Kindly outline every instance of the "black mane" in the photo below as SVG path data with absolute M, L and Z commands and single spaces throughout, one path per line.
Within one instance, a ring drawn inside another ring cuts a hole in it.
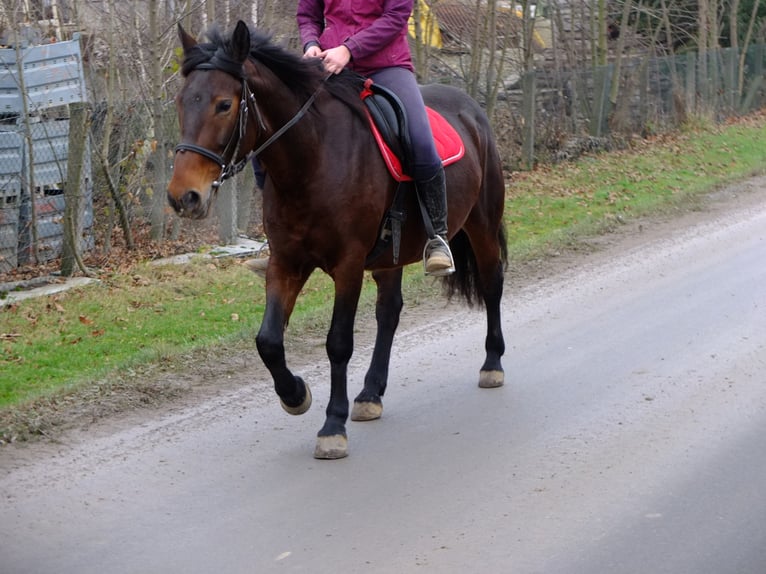
M 250 33 L 250 58 L 267 67 L 282 83 L 302 100 L 306 100 L 319 88 L 327 74 L 319 61 L 315 59 L 306 59 L 273 42 L 271 35 L 248 26 Z M 238 76 L 238 70 L 233 70 L 232 46 L 230 38 L 223 35 L 217 25 L 213 24 L 205 33 L 208 42 L 200 42 L 187 51 L 181 68 L 182 75 L 186 76 L 201 65 L 215 62 L 215 67 Z M 361 105 L 359 94 L 363 87 L 364 78 L 350 71 L 345 71 L 339 75 L 330 77 L 325 86 L 328 91 L 358 111 Z

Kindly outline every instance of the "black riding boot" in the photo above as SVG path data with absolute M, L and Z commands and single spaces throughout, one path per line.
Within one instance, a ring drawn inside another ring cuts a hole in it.
M 450 274 L 455 271 L 453 259 L 449 246 L 447 236 L 447 208 L 446 185 L 444 169 L 440 168 L 438 172 L 429 180 L 417 181 L 416 186 L 433 225 L 434 237 L 429 238 L 424 249 L 424 266 L 426 275 L 442 276 Z

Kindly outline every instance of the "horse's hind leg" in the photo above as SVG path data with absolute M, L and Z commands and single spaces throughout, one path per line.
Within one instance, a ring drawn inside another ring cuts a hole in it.
M 504 250 L 505 235 L 499 223 L 490 227 L 481 217 L 478 224 L 470 218 L 464 228 L 467 232 L 476 261 L 476 268 L 478 276 L 479 292 L 484 301 L 487 323 L 487 332 L 485 340 L 486 359 L 480 370 L 479 387 L 486 388 L 501 387 L 504 383 L 504 373 L 501 361 L 505 348 L 501 320 L 501 301 L 504 283 L 503 273 L 505 249 Z M 487 227 L 496 231 L 489 232 Z
M 370 366 L 366 374 L 363 389 L 355 399 L 351 415 L 351 419 L 355 421 L 367 421 L 376 419 L 381 417 L 383 408 L 381 398 L 386 390 L 392 344 L 395 332 L 397 328 L 403 303 L 401 290 L 402 268 L 393 270 L 377 271 L 372 274 L 376 282 L 378 291 L 376 306 L 377 336 Z
M 500 306 L 503 288 L 503 263 L 498 260 L 496 264 L 489 266 L 486 272 L 482 274 L 483 293 L 486 310 L 487 326 L 487 333 L 485 341 L 486 359 L 480 371 L 479 387 L 486 388 L 498 387 L 504 385 L 504 372 L 500 361 L 505 349 L 504 339 L 502 331 Z

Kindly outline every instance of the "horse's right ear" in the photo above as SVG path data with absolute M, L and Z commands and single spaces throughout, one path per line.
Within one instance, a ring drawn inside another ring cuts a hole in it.
M 236 25 L 232 37 L 232 52 L 237 61 L 241 63 L 247 59 L 250 51 L 250 32 L 248 27 L 244 21 L 239 20 Z
M 179 22 L 178 27 L 178 35 L 185 53 L 187 51 L 193 46 L 197 45 L 196 39 L 186 32 L 182 25 Z

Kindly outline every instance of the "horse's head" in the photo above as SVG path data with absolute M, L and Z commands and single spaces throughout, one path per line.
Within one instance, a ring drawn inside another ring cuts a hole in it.
M 240 168 L 247 151 L 243 139 L 254 141 L 255 134 L 246 134 L 248 124 L 252 122 L 252 116 L 246 113 L 249 90 L 245 81 L 243 67 L 250 50 L 250 32 L 245 23 L 239 21 L 229 43 L 200 44 L 179 25 L 179 35 L 184 51 L 183 73 L 185 81 L 175 100 L 178 113 L 181 143 L 176 148 L 173 175 L 167 189 L 169 203 L 179 215 L 194 218 L 204 218 L 208 213 L 213 198 L 223 179 L 232 175 L 232 169 Z

